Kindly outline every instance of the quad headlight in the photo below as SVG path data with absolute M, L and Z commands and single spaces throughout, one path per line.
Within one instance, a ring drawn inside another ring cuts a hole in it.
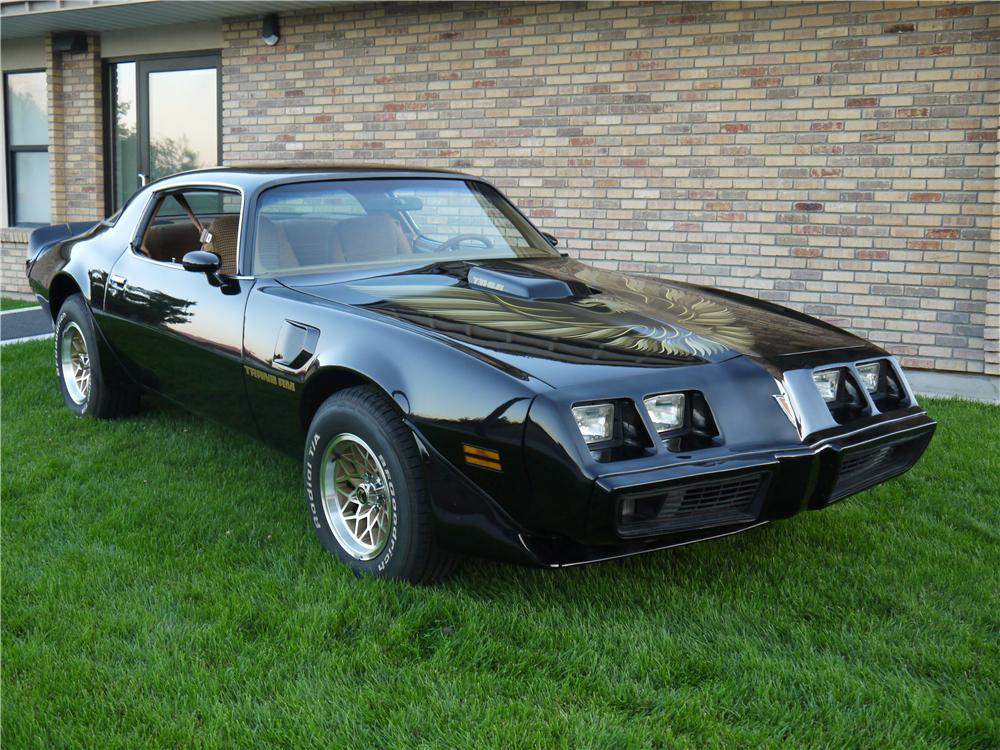
M 614 404 L 610 403 L 599 403 L 576 406 L 572 407 L 572 411 L 578 427 L 584 439 L 588 445 L 602 442 L 611 438 L 613 434 L 615 409 Z
M 865 364 L 859 365 L 857 369 L 864 387 L 869 393 L 874 393 L 878 391 L 879 384 L 882 366 L 880 362 L 873 362 Z
M 667 432 L 678 429 L 684 425 L 685 419 L 685 394 L 681 393 L 661 394 L 644 399 L 644 405 L 658 433 Z
M 812 377 L 819 393 L 826 402 L 832 402 L 836 400 L 841 378 L 841 371 L 839 369 L 814 372 Z

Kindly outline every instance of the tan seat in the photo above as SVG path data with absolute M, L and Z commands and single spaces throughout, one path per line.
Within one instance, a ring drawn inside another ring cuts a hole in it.
M 281 225 L 267 218 L 261 217 L 258 225 L 256 241 L 256 250 L 254 262 L 254 273 L 266 273 L 274 270 L 296 268 L 300 263 L 289 242 L 286 234 Z
M 234 214 L 220 216 L 213 220 L 207 231 L 212 235 L 211 242 L 206 244 L 203 249 L 216 253 L 221 259 L 220 273 L 234 276 L 237 272 L 238 233 L 239 225 L 239 215 Z
M 307 218 L 303 219 L 290 219 L 281 221 L 279 227 L 293 252 L 299 266 L 317 266 L 344 263 L 343 253 L 339 240 L 334 232 L 335 222 L 325 218 Z
M 342 221 L 335 226 L 335 233 L 345 262 L 350 263 L 384 259 L 413 254 L 412 246 L 396 220 L 388 213 L 374 213 L 365 216 Z
M 200 247 L 199 231 L 189 221 L 185 223 L 153 225 L 147 230 L 142 243 L 141 250 L 151 259 L 164 262 L 180 262 L 184 254 Z

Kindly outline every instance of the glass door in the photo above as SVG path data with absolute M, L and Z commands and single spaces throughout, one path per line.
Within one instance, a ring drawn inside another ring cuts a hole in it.
M 174 173 L 218 164 L 220 151 L 219 108 L 219 55 L 200 55 L 196 57 L 151 58 L 109 63 L 108 68 L 108 196 L 109 213 L 116 211 L 136 190 L 147 182 Z

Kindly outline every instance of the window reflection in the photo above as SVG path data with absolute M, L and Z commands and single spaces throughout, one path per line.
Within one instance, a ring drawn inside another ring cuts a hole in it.
M 150 178 L 154 179 L 182 171 L 215 165 L 218 161 L 217 90 L 216 69 L 210 69 L 155 72 L 149 74 L 149 94 Z

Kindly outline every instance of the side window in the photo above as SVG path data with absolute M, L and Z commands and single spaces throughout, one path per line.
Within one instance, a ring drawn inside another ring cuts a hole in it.
M 156 261 L 171 263 L 180 263 L 184 255 L 193 250 L 208 250 L 220 256 L 221 272 L 232 275 L 238 272 L 238 240 L 241 200 L 239 195 L 230 191 L 193 188 L 165 192 L 158 198 L 136 251 Z

